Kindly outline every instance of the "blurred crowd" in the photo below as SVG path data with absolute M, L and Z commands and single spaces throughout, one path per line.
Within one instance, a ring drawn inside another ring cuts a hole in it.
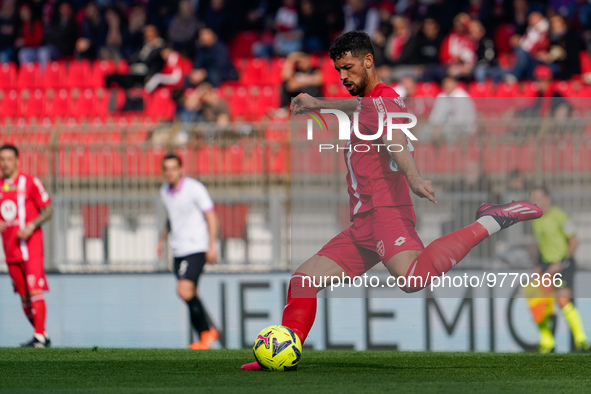
M 376 61 L 384 77 L 389 80 L 408 74 L 425 81 L 441 81 L 445 75 L 475 80 L 532 78 L 535 65 L 546 64 L 551 68 L 555 78 L 566 79 L 580 72 L 578 52 L 591 46 L 591 3 L 581 0 L 557 0 L 537 1 L 515 0 L 333 0 L 318 2 L 307 0 L 207 0 L 133 1 L 115 0 L 29 1 L 3 0 L 0 11 L 0 61 L 46 62 L 65 58 L 88 59 L 126 59 L 132 62 L 146 45 L 145 30 L 148 25 L 153 27 L 158 40 L 150 44 L 155 47 L 168 46 L 194 62 L 208 62 L 203 57 L 228 57 L 227 46 L 243 31 L 251 32 L 257 36 L 249 50 L 252 56 L 286 56 L 294 52 L 322 52 L 328 49 L 333 39 L 344 31 L 364 30 L 372 37 L 377 50 Z M 203 54 L 203 47 L 216 46 L 210 41 L 220 39 L 220 47 Z M 202 37 L 201 32 L 206 27 L 215 38 Z M 194 82 L 205 78 L 195 75 Z
M 476 81 L 513 82 L 521 80 L 535 80 L 542 67 L 548 79 L 568 79 L 581 74 L 580 54 L 591 48 L 591 2 L 582 0 L 556 0 L 536 1 L 514 0 L 331 0 L 314 2 L 310 0 L 56 0 L 2 0 L 0 7 L 0 62 L 39 62 L 42 69 L 53 60 L 124 60 L 131 64 L 127 73 L 108 75 L 105 86 L 140 87 L 150 92 L 163 85 L 189 91 L 183 95 L 176 94 L 179 104 L 189 103 L 187 110 L 194 111 L 196 96 L 211 95 L 209 87 L 218 88 L 223 82 L 240 80 L 236 59 L 242 57 L 285 58 L 281 73 L 281 101 L 285 106 L 291 97 L 301 91 L 320 96 L 326 75 L 312 55 L 325 56 L 332 41 L 345 31 L 363 30 L 372 37 L 376 50 L 375 60 L 381 77 L 389 84 L 410 85 L 412 81 L 445 83 L 446 77 L 462 82 Z M 206 89 L 193 90 L 205 82 Z

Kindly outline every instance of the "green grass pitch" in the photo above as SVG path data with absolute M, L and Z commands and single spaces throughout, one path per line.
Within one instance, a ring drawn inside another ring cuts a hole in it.
M 522 392 L 591 392 L 591 355 L 579 354 L 517 354 L 351 351 L 306 351 L 297 372 L 275 372 L 243 371 L 239 369 L 241 364 L 252 360 L 251 350 L 213 350 L 209 351 L 114 349 L 0 349 L 0 393 L 41 392 L 78 393 L 186 393 L 190 392 L 223 393 L 250 392 L 291 393 L 405 392 Z

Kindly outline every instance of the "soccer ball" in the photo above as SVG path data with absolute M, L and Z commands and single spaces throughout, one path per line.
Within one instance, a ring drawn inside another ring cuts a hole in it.
M 275 371 L 292 371 L 296 369 L 302 353 L 302 345 L 300 339 L 292 330 L 287 327 L 279 325 L 274 325 L 264 329 L 258 334 L 253 347 L 254 356 L 259 365 L 264 369 Z

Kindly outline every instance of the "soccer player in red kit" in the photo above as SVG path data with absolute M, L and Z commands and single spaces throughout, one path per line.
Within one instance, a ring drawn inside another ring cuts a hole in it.
M 291 277 L 282 324 L 292 330 L 304 343 L 315 319 L 318 289 L 314 284 L 323 283 L 321 278 L 346 275 L 352 278 L 363 274 L 379 262 L 383 262 L 392 277 L 406 277 L 405 292 L 415 292 L 427 287 L 432 279 L 452 269 L 473 247 L 492 234 L 515 223 L 540 217 L 543 213 L 538 207 L 525 201 L 514 202 L 502 205 L 484 204 L 477 210 L 476 221 L 468 226 L 441 237 L 425 247 L 415 231 L 415 215 L 409 191 L 437 204 L 431 182 L 421 177 L 413 157 L 414 148 L 402 130 L 394 130 L 389 140 L 384 128 L 381 132 L 381 139 L 386 146 L 395 144 L 404 148 L 397 152 L 390 152 L 373 141 L 361 140 L 356 133 L 351 133 L 348 147 L 363 143 L 372 147 L 367 153 L 364 149 L 345 149 L 344 153 L 348 171 L 347 178 L 352 225 L 333 238 L 315 255 L 302 264 Z M 359 133 L 367 135 L 374 135 L 381 117 L 385 126 L 385 113 L 405 112 L 404 104 L 395 91 L 379 80 L 374 65 L 374 50 L 369 36 L 363 32 L 353 31 L 338 38 L 330 49 L 330 55 L 344 85 L 352 96 L 358 98 L 324 102 L 302 93 L 292 101 L 291 109 L 294 114 L 326 108 L 338 109 L 351 115 L 358 113 Z M 242 365 L 242 369 L 253 370 L 262 369 L 257 362 Z
M 33 339 L 21 346 L 42 348 L 50 345 L 49 337 L 45 331 L 46 307 L 43 292 L 49 290 L 43 266 L 44 262 L 43 239 L 41 225 L 51 217 L 53 211 L 50 198 L 40 179 L 21 173 L 18 168 L 19 162 L 19 151 L 14 145 L 2 145 L 0 149 L 0 168 L 2 175 L 0 182 L 0 229 L 9 272 L 13 282 L 14 289 L 21 297 L 23 310 L 34 329 Z

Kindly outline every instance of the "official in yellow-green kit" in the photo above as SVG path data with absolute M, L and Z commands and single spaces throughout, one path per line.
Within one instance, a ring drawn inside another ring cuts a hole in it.
M 553 297 L 555 297 L 571 329 L 576 347 L 579 351 L 590 352 L 591 348 L 586 336 L 579 312 L 572 302 L 575 267 L 574 254 L 578 246 L 575 227 L 570 217 L 561 209 L 552 205 L 551 197 L 547 187 L 537 187 L 530 193 L 530 201 L 538 206 L 543 212 L 543 216 L 532 221 L 532 228 L 537 241 L 540 254 L 539 262 L 536 268 L 536 272 L 541 275 L 540 280 L 542 280 L 544 274 L 549 274 L 552 280 L 544 282 L 554 282 L 555 274 L 561 274 L 562 283 L 560 287 L 549 286 L 542 289 L 542 298 L 530 300 L 529 304 L 539 329 L 540 335 L 540 341 L 539 352 L 546 353 L 553 351 L 555 344 L 554 337 L 550 328 L 550 317 L 553 307 Z

